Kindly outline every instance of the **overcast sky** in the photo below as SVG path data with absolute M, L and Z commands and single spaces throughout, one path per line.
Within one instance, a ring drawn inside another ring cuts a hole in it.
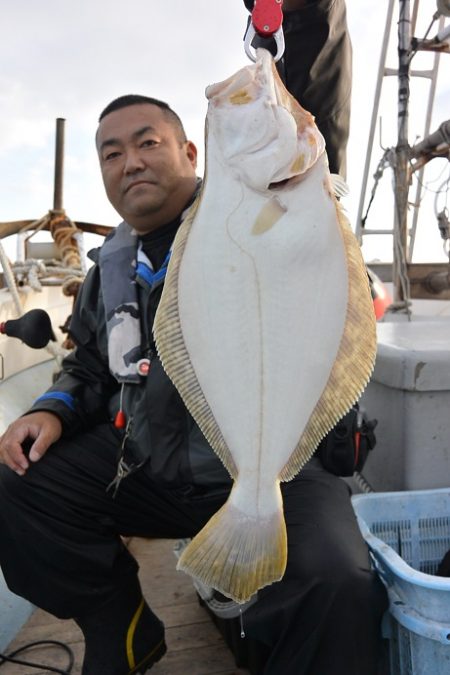
M 93 140 L 99 113 L 110 100 L 125 93 L 144 93 L 167 101 L 182 117 L 188 134 L 199 147 L 202 167 L 203 149 L 203 129 L 206 106 L 204 91 L 207 85 L 226 78 L 248 63 L 242 40 L 248 14 L 241 0 L 129 0 L 125 2 L 117 0 L 0 0 L 2 36 L 0 43 L 0 155 L 1 168 L 0 193 L 0 221 L 41 217 L 52 207 L 55 121 L 57 117 L 66 118 L 66 140 L 64 194 L 64 206 L 71 219 L 114 225 L 120 220 L 104 196 Z M 348 182 L 351 192 L 346 204 L 353 226 L 356 213 L 388 0 L 347 0 L 348 16 L 354 51 L 354 77 Z M 450 55 L 442 55 L 432 130 L 450 116 Z M 383 146 L 395 145 L 396 82 L 386 84 L 384 98 L 387 109 L 383 114 Z M 423 82 L 412 106 L 419 117 L 411 123 L 410 142 L 423 134 L 424 110 L 420 102 L 426 99 L 428 83 Z M 434 219 L 427 232 L 428 243 L 421 248 L 432 246 L 436 259 L 443 259 L 439 235 Z M 438 160 L 430 175 L 433 190 L 448 176 L 448 163 Z M 422 0 L 424 10 L 416 35 L 423 35 L 435 8 L 434 0 Z M 375 225 L 390 226 L 392 219 L 385 202 L 374 208 Z M 376 139 L 374 162 L 382 155 Z M 389 190 L 390 176 L 387 172 L 385 189 Z M 390 65 L 397 66 L 394 50 Z

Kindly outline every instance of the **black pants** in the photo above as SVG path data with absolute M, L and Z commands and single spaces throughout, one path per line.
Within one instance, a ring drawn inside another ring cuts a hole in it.
M 349 134 L 352 76 L 352 48 L 347 26 L 345 0 L 310 0 L 300 10 L 284 12 L 283 27 L 286 46 L 284 56 L 278 63 L 278 69 L 286 87 L 302 106 L 315 116 L 317 125 L 324 137 L 331 173 L 338 173 L 346 178 L 346 148 Z M 267 47 L 267 40 L 263 39 L 253 44 Z M 254 4 L 249 0 L 243 0 L 250 11 Z
M 142 470 L 124 479 L 115 499 L 106 490 L 116 471 L 117 437 L 110 426 L 104 425 L 88 433 L 56 443 L 39 463 L 32 465 L 24 477 L 19 477 L 4 465 L 0 465 L 0 560 L 5 578 L 11 590 L 59 617 L 66 618 L 89 614 L 137 574 L 137 563 L 124 546 L 119 535 L 173 538 L 193 536 L 226 499 L 227 491 L 223 487 L 202 496 L 191 489 L 170 491 L 155 484 Z M 267 675 L 368 675 L 375 673 L 380 634 L 379 623 L 386 604 L 384 589 L 370 568 L 367 550 L 358 530 L 345 482 L 322 469 L 314 458 L 294 481 L 282 485 L 289 546 L 287 570 L 282 581 L 260 591 L 260 599 L 244 614 L 246 635 L 266 645 L 270 656 L 263 672 Z

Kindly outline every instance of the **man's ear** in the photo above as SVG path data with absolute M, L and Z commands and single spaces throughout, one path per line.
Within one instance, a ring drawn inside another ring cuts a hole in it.
M 197 153 L 198 155 L 197 149 L 195 145 L 192 141 L 187 141 L 186 143 L 185 152 L 186 150 L 186 155 L 188 158 L 191 164 L 194 169 L 197 167 Z

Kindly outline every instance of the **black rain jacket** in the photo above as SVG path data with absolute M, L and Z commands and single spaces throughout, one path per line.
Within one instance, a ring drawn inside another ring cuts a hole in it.
M 99 267 L 96 263 L 89 271 L 78 295 L 70 325 L 70 335 L 77 348 L 64 359 L 61 374 L 44 396 L 39 398 L 28 413 L 43 410 L 56 414 L 63 423 L 63 436 L 76 433 L 108 419 L 113 423 L 122 399 L 122 406 L 128 425 L 127 431 L 118 432 L 118 448 L 112 450 L 120 459 L 123 436 L 127 436 L 124 446 L 124 459 L 127 465 L 140 466 L 155 480 L 168 487 L 200 490 L 232 483 L 228 473 L 210 446 L 185 406 L 176 389 L 165 373 L 156 352 L 152 331 L 153 322 L 162 291 L 163 280 L 150 288 L 138 279 L 138 300 L 141 316 L 142 351 L 151 360 L 150 373 L 137 384 L 131 383 L 122 386 L 109 372 L 105 312 L 101 291 Z M 99 248 L 90 253 L 90 257 L 97 263 Z

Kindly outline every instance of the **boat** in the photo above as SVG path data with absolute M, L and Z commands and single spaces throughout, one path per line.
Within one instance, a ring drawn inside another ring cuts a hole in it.
M 62 359 L 71 347 L 67 337 L 67 325 L 78 288 L 84 277 L 86 270 L 82 240 L 84 233 L 107 235 L 111 227 L 82 222 L 73 223 L 65 212 L 62 205 L 64 128 L 65 120 L 58 118 L 56 124 L 54 193 L 53 209 L 39 219 L 0 223 L 0 436 L 8 425 L 30 407 L 32 403 L 51 383 L 60 366 Z M 7 588 L 0 571 L 0 652 L 4 649 L 33 611 L 33 607 L 27 602 L 11 593 Z M 2 242 L 7 237 L 17 237 L 17 256 L 14 262 L 10 262 Z M 42 324 L 42 315 L 49 315 L 52 329 L 47 335 L 48 326 Z M 36 233 L 47 233 L 47 239 L 36 241 Z
M 388 0 L 385 32 L 382 39 L 379 70 L 355 231 L 363 247 L 366 238 L 380 235 L 392 237 L 392 261 L 366 260 L 369 269 L 390 300 L 383 305 L 377 325 L 379 345 L 375 370 L 360 403 L 371 416 L 377 418 L 377 447 L 370 454 L 363 471 L 346 480 L 354 493 L 418 490 L 450 486 L 450 418 L 448 411 L 450 400 L 450 263 L 412 263 L 425 171 L 432 162 L 450 157 L 450 120 L 442 120 L 437 128 L 430 128 L 440 57 L 450 58 L 450 26 L 445 23 L 450 14 L 450 3 L 446 0 L 437 0 L 425 38 L 414 37 L 420 0 Z M 233 647 L 235 655 L 241 653 L 239 615 L 212 604 L 210 589 L 193 586 L 191 581 L 175 574 L 175 555 L 185 543 L 131 540 L 129 545 L 142 563 L 142 582 L 159 575 L 164 596 L 158 596 L 155 604 L 169 628 L 169 656 L 154 666 L 154 674 L 191 672 L 194 659 L 198 675 L 215 672 L 230 675 L 245 672 L 246 655 L 240 662 L 242 670 L 237 669 L 225 645 Z M 0 289 L 0 323 L 17 319 L 17 314 L 42 306 L 49 312 L 57 341 L 37 351 L 0 334 L 0 398 L 9 404 L 0 414 L 0 432 L 51 382 L 52 374 L 66 347 L 64 328 L 74 298 L 62 294 L 63 281 L 48 264 L 45 270 L 52 282 L 33 290 L 20 276 L 20 267 L 4 265 L 4 277 L 11 274 L 20 280 Z M 60 635 L 72 645 L 75 656 L 81 658 L 81 637 L 75 625 L 57 621 L 9 593 L 0 581 L 0 653 L 44 635 Z M 385 76 L 395 76 L 398 82 L 398 135 L 395 146 L 383 150 L 370 185 L 378 111 Z M 411 131 L 408 127 L 409 98 L 403 93 L 411 89 L 415 77 L 428 79 L 430 87 L 423 130 L 418 134 L 421 139 L 410 145 Z M 394 209 L 385 215 L 392 221 L 392 227 L 382 229 L 370 224 L 370 208 L 374 200 L 381 170 L 392 171 Z M 0 237 L 45 229 L 51 232 L 52 219 L 63 216 L 59 188 L 55 188 L 54 209 L 42 220 L 0 224 Z M 400 56 L 397 68 L 388 68 L 386 62 L 392 27 L 398 21 Z M 55 240 L 39 253 L 30 238 L 22 259 L 54 260 Z M 443 206 L 435 215 L 444 245 L 450 249 L 450 227 L 448 211 Z M 420 52 L 431 54 L 433 64 L 423 73 L 413 70 L 414 56 Z M 66 218 L 66 225 L 82 231 L 106 235 L 110 228 L 86 223 L 70 223 Z M 48 648 L 44 653 L 46 663 L 61 664 L 61 655 Z M 210 644 L 220 650 L 219 664 L 211 665 Z M 441 185 L 442 194 L 449 193 L 450 178 Z M 220 632 L 210 633 L 211 617 Z M 56 169 L 59 160 L 55 160 L 55 187 L 61 170 Z M 3 672 L 20 673 L 11 664 Z M 148 585 L 148 597 L 152 598 L 155 585 Z M 198 597 L 208 610 L 206 614 L 199 606 Z M 83 274 L 80 261 L 78 279 Z M 202 642 L 202 632 L 209 636 Z
M 450 119 L 442 120 L 437 128 L 430 129 L 440 57 L 450 58 L 450 27 L 444 23 L 450 14 L 449 3 L 438 2 L 424 38 L 414 37 L 419 13 L 419 1 L 390 0 L 388 7 L 357 219 L 355 228 L 364 250 L 364 241 L 380 235 L 392 237 L 392 261 L 366 261 L 371 270 L 389 287 L 393 301 L 377 324 L 378 350 L 375 370 L 361 402 L 379 422 L 377 430 L 378 445 L 364 469 L 364 482 L 377 491 L 428 489 L 450 486 L 450 457 L 447 445 L 450 429 L 447 411 L 449 391 L 445 377 L 450 365 L 450 262 L 415 263 L 413 256 L 425 182 L 425 170 L 434 162 L 441 160 L 448 163 L 450 148 Z M 381 91 L 386 78 L 395 75 L 398 85 L 397 136 L 395 148 L 381 148 L 372 186 L 369 177 Z M 380 228 L 370 223 L 370 210 L 381 175 L 386 168 L 391 172 L 393 205 L 392 226 Z M 436 191 L 434 214 L 427 210 L 425 228 L 438 227 L 447 258 L 450 248 L 450 225 L 447 205 L 450 188 L 450 177 L 445 177 Z M 429 80 L 428 98 L 424 100 L 425 117 L 420 139 L 411 145 L 409 124 L 411 91 L 417 80 Z M 398 23 L 398 64 L 397 69 L 387 68 L 387 49 L 394 21 Z M 429 55 L 426 68 L 414 69 L 414 58 L 421 53 Z M 428 37 L 433 26 L 436 32 Z

